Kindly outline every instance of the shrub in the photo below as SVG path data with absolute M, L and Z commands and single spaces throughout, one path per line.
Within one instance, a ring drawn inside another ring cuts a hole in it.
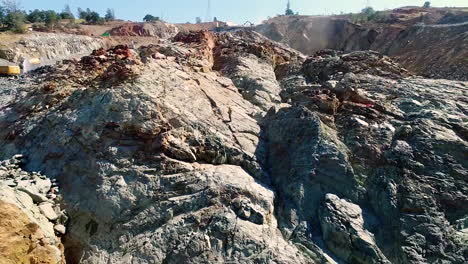
M 71 20 L 74 19 L 74 18 L 73 14 L 68 13 L 64 12 L 63 12 L 61 13 L 60 14 L 60 18 L 63 19 L 67 19 Z
M 376 13 L 374 9 L 371 7 L 367 7 L 363 9 L 362 9 L 361 13 L 367 16 L 371 16 L 375 14 Z
M 147 22 L 151 22 L 158 21 L 161 19 L 158 17 L 156 17 L 150 14 L 147 14 L 143 19 L 143 21 Z
M 51 28 L 55 27 L 58 23 L 60 19 L 60 15 L 55 12 L 56 11 L 49 10 L 48 11 L 44 11 L 44 20 L 46 27 Z

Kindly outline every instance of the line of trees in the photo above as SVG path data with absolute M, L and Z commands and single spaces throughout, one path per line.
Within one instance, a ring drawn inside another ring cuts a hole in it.
M 89 24 L 102 24 L 107 21 L 112 21 L 116 19 L 114 10 L 109 8 L 108 8 L 104 17 L 101 17 L 99 13 L 95 11 L 93 11 L 88 8 L 85 10 L 78 8 L 78 14 L 79 18 L 84 20 Z
M 22 32 L 24 29 L 23 25 L 24 25 L 26 14 L 20 9 L 20 5 L 19 1 L 9 0 L 3 0 L 0 4 L 0 23 L 1 27 L 10 30 L 17 32 Z
M 20 0 L 1 0 L 0 5 L 0 29 L 4 30 L 8 30 L 19 33 L 24 32 L 26 23 L 43 23 L 48 28 L 54 28 L 59 26 L 59 21 L 65 19 L 70 20 L 70 23 L 74 24 L 75 17 L 72 12 L 69 5 L 65 5 L 64 9 L 60 13 L 53 10 L 41 10 L 37 9 L 27 12 L 22 10 Z M 99 13 L 93 11 L 88 8 L 85 10 L 78 8 L 78 17 L 89 24 L 101 24 L 107 21 L 115 20 L 115 13 L 113 9 L 107 9 L 105 16 L 101 17 Z

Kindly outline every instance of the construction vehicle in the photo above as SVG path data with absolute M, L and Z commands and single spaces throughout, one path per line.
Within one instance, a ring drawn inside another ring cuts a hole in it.
M 0 66 L 0 75 L 19 75 L 21 74 L 21 70 L 19 66 Z
M 9 76 L 20 75 L 21 73 L 21 68 L 17 65 L 7 60 L 1 59 L 0 57 L 0 76 Z

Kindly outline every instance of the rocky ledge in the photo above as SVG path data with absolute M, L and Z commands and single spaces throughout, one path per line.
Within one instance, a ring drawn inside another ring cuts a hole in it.
M 309 58 L 298 52 L 268 40 L 255 33 L 241 32 L 214 34 L 206 32 L 180 34 L 170 41 L 133 50 L 123 45 L 109 50 L 97 50 L 80 61 L 66 61 L 55 67 L 43 68 L 19 80 L 4 80 L 0 112 L 0 158 L 7 159 L 20 152 L 28 157 L 21 168 L 26 171 L 39 171 L 58 182 L 70 220 L 63 241 L 67 263 L 465 263 L 468 258 L 467 116 L 468 110 L 468 83 L 443 80 L 430 80 L 412 77 L 396 63 L 374 52 L 362 52 L 347 54 L 325 51 Z

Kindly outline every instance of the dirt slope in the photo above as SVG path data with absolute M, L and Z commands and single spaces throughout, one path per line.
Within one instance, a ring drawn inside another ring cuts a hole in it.
M 423 8 L 407 7 L 381 12 L 375 20 L 358 25 L 350 22 L 351 16 L 340 16 L 319 17 L 305 16 L 282 16 L 271 19 L 256 28 L 257 31 L 274 40 L 287 44 L 296 49 L 310 55 L 321 49 L 334 49 L 343 51 L 362 50 L 372 49 L 393 57 L 404 66 L 416 74 L 434 78 L 443 78 L 459 80 L 468 80 L 468 64 L 466 60 L 468 53 L 467 48 L 468 36 L 467 32 L 468 10 L 460 8 Z
M 174 36 L 178 31 L 177 27 L 171 24 L 166 23 L 158 21 L 154 22 L 148 23 L 136 23 L 130 22 L 111 29 L 107 32 L 112 36 L 134 36 L 149 37 L 168 38 Z

